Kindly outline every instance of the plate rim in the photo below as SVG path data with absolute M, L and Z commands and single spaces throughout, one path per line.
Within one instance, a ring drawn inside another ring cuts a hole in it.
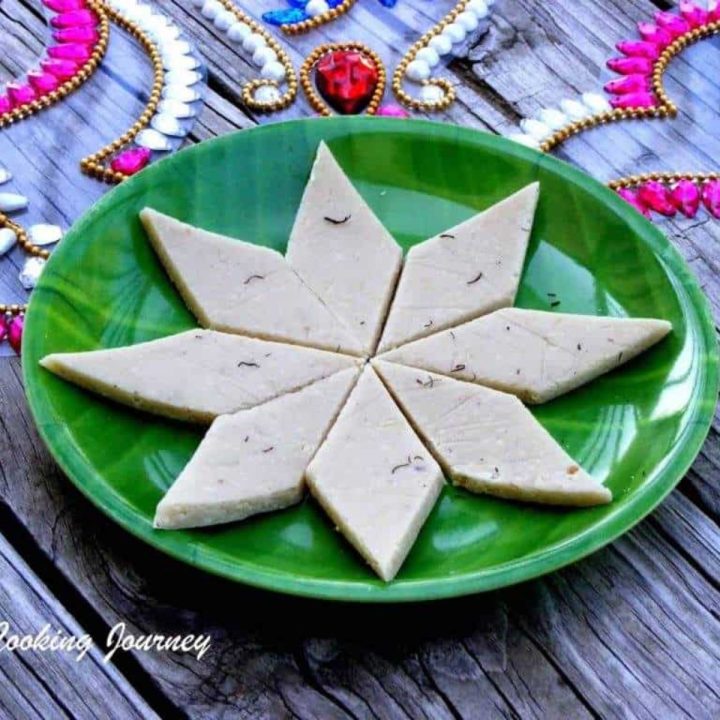
M 537 554 L 459 576 L 374 585 L 358 584 L 354 581 L 294 577 L 286 572 L 256 567 L 246 561 L 228 561 L 214 553 L 210 565 L 203 560 L 204 552 L 186 540 L 168 532 L 161 536 L 135 511 L 118 502 L 119 496 L 56 446 L 52 419 L 46 416 L 38 387 L 34 384 L 29 362 L 22 358 L 23 381 L 31 414 L 42 440 L 65 475 L 93 505 L 131 534 L 160 551 L 191 566 L 224 578 L 266 590 L 310 598 L 351 602 L 412 602 L 437 600 L 489 591 L 539 577 L 573 563 L 606 546 L 634 527 L 660 504 L 682 479 L 699 452 L 710 429 L 720 385 L 718 349 L 714 334 L 715 325 L 709 303 L 682 255 L 663 233 L 604 185 L 569 163 L 518 144 L 500 136 L 452 124 L 418 119 L 402 122 L 394 118 L 355 117 L 305 118 L 273 123 L 235 131 L 189 147 L 158 161 L 101 197 L 74 223 L 66 235 L 73 235 L 111 204 L 116 192 L 131 192 L 136 178 L 157 172 L 156 168 L 177 162 L 177 158 L 192 154 L 209 144 L 231 143 L 236 136 L 281 131 L 288 126 L 305 126 L 310 123 L 345 124 L 347 135 L 355 129 L 385 131 L 410 135 L 427 134 L 481 147 L 498 146 L 506 154 L 514 155 L 539 167 L 557 167 L 564 178 L 582 188 L 622 216 L 663 265 L 670 278 L 679 282 L 697 315 L 700 335 L 707 349 L 701 380 L 703 393 L 699 395 L 692 414 L 670 453 L 665 456 L 661 470 L 636 498 L 582 532 Z M 25 345 L 34 344 L 33 294 L 26 314 Z M 65 245 L 61 243 L 48 262 L 52 263 L 56 254 L 62 256 Z

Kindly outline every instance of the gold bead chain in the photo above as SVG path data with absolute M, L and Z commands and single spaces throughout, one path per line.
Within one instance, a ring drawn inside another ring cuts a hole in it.
M 425 86 L 437 86 L 443 91 L 443 97 L 436 101 L 425 101 L 415 98 L 403 89 L 403 84 L 408 65 L 414 60 L 419 52 L 428 45 L 433 38 L 441 34 L 446 27 L 455 21 L 468 5 L 471 0 L 460 0 L 452 10 L 412 45 L 405 54 L 394 71 L 392 83 L 392 90 L 399 102 L 405 106 L 416 111 L 435 112 L 447 109 L 456 100 L 456 91 L 448 80 L 440 78 L 432 78 L 421 83 Z
M 114 23 L 138 41 L 145 51 L 153 66 L 154 78 L 149 98 L 143 111 L 136 121 L 126 132 L 96 152 L 83 158 L 80 162 L 80 169 L 86 174 L 108 183 L 119 183 L 127 178 L 124 174 L 113 170 L 104 163 L 108 158 L 130 142 L 148 125 L 158 106 L 161 96 L 165 73 L 160 52 L 157 45 L 147 33 L 143 31 L 137 23 L 128 19 L 112 7 L 103 4 L 104 11 Z
M 276 39 L 262 26 L 246 13 L 239 8 L 230 0 L 219 0 L 225 9 L 231 12 L 238 21 L 250 27 L 251 31 L 263 37 L 268 47 L 275 52 L 285 71 L 287 88 L 279 99 L 272 101 L 259 101 L 255 99 L 255 91 L 262 86 L 274 87 L 279 90 L 279 83 L 273 80 L 262 78 L 253 80 L 245 84 L 242 91 L 242 99 L 246 106 L 261 112 L 275 112 L 289 107 L 294 101 L 297 95 L 298 87 L 297 75 L 289 56 Z
M 315 17 L 300 22 L 284 24 L 280 26 L 281 31 L 288 35 L 296 35 L 308 32 L 333 21 L 348 12 L 358 0 L 343 0 L 340 4 Z
M 300 70 L 300 82 L 311 106 L 315 111 L 324 116 L 329 116 L 333 113 L 314 89 L 311 77 L 312 70 L 319 59 L 330 52 L 339 51 L 349 51 L 356 50 L 369 58 L 375 66 L 378 74 L 378 80 L 372 96 L 364 113 L 374 115 L 377 111 L 384 93 L 387 78 L 385 68 L 379 55 L 360 42 L 349 42 L 347 43 L 328 43 L 318 46 L 305 60 Z

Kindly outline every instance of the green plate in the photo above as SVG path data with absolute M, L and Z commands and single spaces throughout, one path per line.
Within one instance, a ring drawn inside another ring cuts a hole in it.
M 719 387 L 714 327 L 705 299 L 684 262 L 663 235 L 608 189 L 561 162 L 497 137 L 448 125 L 377 118 L 335 118 L 273 124 L 202 143 L 154 165 L 107 195 L 76 224 L 53 254 L 32 297 L 24 341 L 24 373 L 29 402 L 43 438 L 66 474 L 98 507 L 144 541 L 188 563 L 232 579 L 274 590 L 324 598 L 366 601 L 425 600 L 487 590 L 540 575 L 583 557 L 628 530 L 668 494 L 687 470 L 706 437 Z M 545 309 L 556 299 L 558 312 L 667 318 L 674 324 L 672 335 L 636 361 L 571 394 L 534 410 L 537 418 L 584 468 L 609 485 L 615 498 L 611 505 L 592 509 L 558 510 L 515 504 L 446 487 L 396 581 L 386 585 L 374 577 L 310 498 L 294 508 L 232 525 L 197 531 L 155 531 L 152 526 L 154 507 L 196 449 L 202 430 L 131 411 L 78 389 L 40 368 L 37 361 L 47 353 L 123 346 L 160 337 L 195 326 L 147 242 L 136 215 L 145 204 L 202 227 L 283 250 L 318 143 L 323 138 L 382 221 L 405 248 L 481 210 L 535 179 L 541 182 L 540 202 L 517 306 Z

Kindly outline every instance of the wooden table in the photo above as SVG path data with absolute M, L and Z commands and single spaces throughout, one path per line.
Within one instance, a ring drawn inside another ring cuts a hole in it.
M 37 632 L 44 624 L 96 638 L 96 648 L 80 664 L 64 653 L 0 653 L 0 713 L 12 717 L 85 717 L 400 718 L 584 717 L 703 718 L 720 717 L 720 529 L 720 423 L 718 416 L 698 459 L 678 488 L 654 514 L 610 547 L 565 570 L 521 586 L 456 601 L 409 607 L 358 607 L 302 601 L 245 589 L 180 565 L 136 541 L 93 508 L 60 473 L 37 436 L 24 400 L 18 358 L 0 357 L 0 489 L 0 616 L 17 632 Z M 657 0 L 499 0 L 490 23 L 477 32 L 446 73 L 458 84 L 459 101 L 442 119 L 492 132 L 505 132 L 525 115 L 601 84 L 602 67 L 616 41 L 632 34 L 634 23 L 673 3 Z M 77 160 L 119 134 L 139 114 L 150 81 L 148 60 L 122 33 L 113 31 L 108 58 L 87 85 L 61 105 L 0 133 L 0 159 L 14 170 L 19 188 L 33 199 L 24 221 L 43 219 L 69 225 L 107 188 L 78 174 Z M 689 50 L 671 66 L 667 88 L 682 110 L 678 119 L 604 128 L 570 142 L 560 155 L 603 180 L 632 172 L 679 169 L 711 170 L 720 167 L 720 45 L 715 38 Z M 209 67 L 207 104 L 189 142 L 275 120 L 257 117 L 242 107 L 239 88 L 254 72 L 247 59 L 185 1 L 160 0 L 161 8 L 174 16 L 197 43 Z M 352 14 L 331 26 L 289 43 L 296 65 L 320 41 L 364 39 L 393 67 L 403 49 L 452 5 L 450 1 L 400 0 L 394 11 L 383 10 L 377 0 L 361 0 Z M 19 75 L 42 52 L 45 30 L 37 0 L 1 0 L 0 80 Z M 684 254 L 720 318 L 720 224 L 703 214 L 694 220 L 676 219 L 662 226 Z M 119 653 L 112 665 L 101 662 L 108 629 L 122 620 L 131 633 L 210 633 L 214 645 L 202 661 L 173 653 Z M 0 298 L 23 298 L 16 274 L 22 257 L 16 252 L 0 266 Z M 254 14 L 282 4 L 280 0 L 244 0 Z M 302 101 L 282 117 L 309 114 Z

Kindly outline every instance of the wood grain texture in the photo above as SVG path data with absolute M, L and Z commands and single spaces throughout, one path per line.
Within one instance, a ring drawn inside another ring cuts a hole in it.
M 524 586 L 454 601 L 396 608 L 331 605 L 269 595 L 230 584 L 181 565 L 138 543 L 100 514 L 64 479 L 38 438 L 25 405 L 17 359 L 0 360 L 0 487 L 9 519 L 2 529 L 42 570 L 43 581 L 82 625 L 99 638 L 121 618 L 132 632 L 210 633 L 214 644 L 201 663 L 184 655 L 148 653 L 117 657 L 118 670 L 167 713 L 207 718 L 421 718 L 568 717 L 711 718 L 720 715 L 720 645 L 718 581 L 720 574 L 720 413 L 701 453 L 678 490 L 651 517 L 617 543 L 570 568 Z M 443 73 L 457 84 L 459 100 L 441 119 L 495 132 L 507 132 L 522 117 L 584 90 L 600 88 L 606 75 L 602 68 L 616 41 L 631 34 L 634 22 L 669 4 L 644 0 L 498 0 L 494 13 Z M 150 68 L 139 50 L 120 33 L 114 33 L 106 63 L 76 95 L 46 113 L 0 133 L 0 158 L 16 173 L 15 187 L 33 198 L 24 220 L 46 219 L 69 224 L 107 189 L 79 174 L 75 162 L 123 130 L 140 110 L 146 94 Z M 713 169 L 720 160 L 718 127 L 720 50 L 716 39 L 690 49 L 670 67 L 668 89 L 682 109 L 678 120 L 607 127 L 570 141 L 558 154 L 604 180 L 630 172 L 669 169 Z M 240 105 L 241 84 L 257 73 L 247 58 L 183 0 L 162 0 L 157 4 L 173 15 L 197 43 L 209 67 L 207 103 L 189 143 L 264 122 L 309 114 L 304 100 L 278 117 L 257 117 Z M 318 43 L 352 38 L 368 42 L 392 68 L 406 46 L 452 5 L 451 1 L 400 0 L 394 12 L 383 10 L 375 0 L 360 0 L 350 16 L 309 36 L 288 40 L 295 65 Z M 717 319 L 720 315 L 720 223 L 702 218 L 662 223 L 705 288 Z M 2 0 L 0 29 L 3 33 L 0 80 L 16 75 L 41 52 L 45 30 L 34 0 Z M 16 277 L 20 255 L 0 264 L 0 296 L 22 298 Z M 253 15 L 282 4 L 281 0 L 243 0 Z M 22 714 L 21 697 L 12 708 Z
M 12 636 L 37 636 L 45 626 L 49 626 L 48 637 L 82 638 L 88 634 L 68 612 L 33 572 L 4 537 L 0 536 L 0 622 L 7 623 L 0 641 L 0 675 L 3 691 L 0 695 L 0 713 L 7 717 L 73 718 L 92 720 L 99 717 L 149 719 L 158 717 L 122 675 L 112 665 L 103 664 L 103 654 L 94 643 L 82 660 L 78 661 L 78 651 L 41 651 L 7 649 Z

